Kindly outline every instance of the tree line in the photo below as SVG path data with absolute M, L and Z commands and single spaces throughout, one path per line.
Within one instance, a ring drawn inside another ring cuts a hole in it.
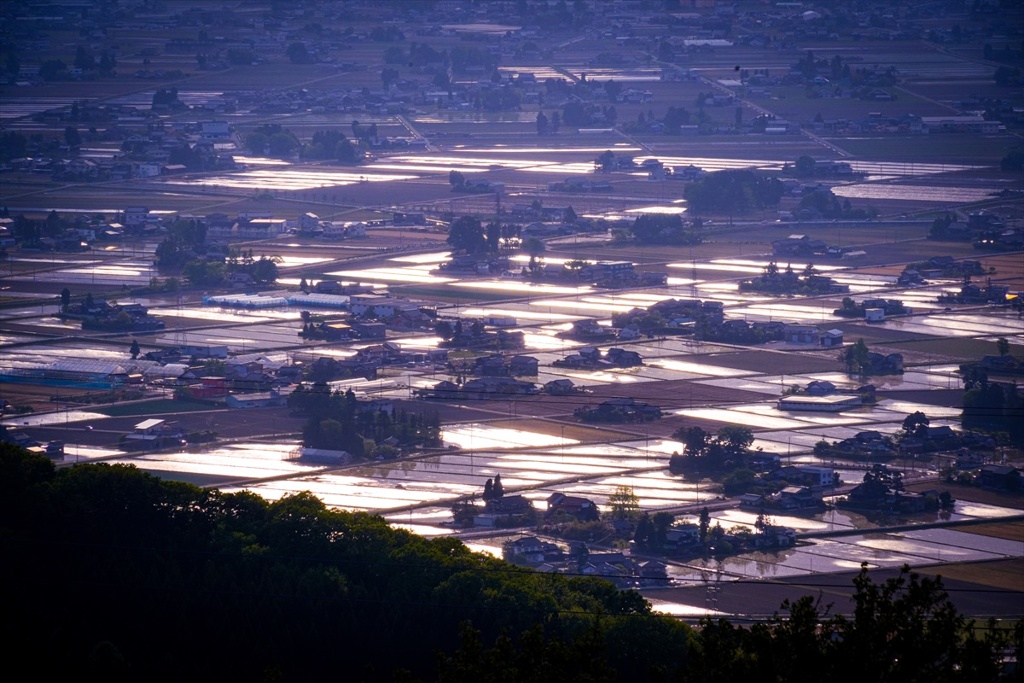
M 249 492 L 230 493 L 162 480 L 125 465 L 90 464 L 58 469 L 47 459 L 5 443 L 0 446 L 0 526 L 2 597 L 3 654 L 11 670 L 31 671 L 43 679 L 81 675 L 112 680 L 292 680 L 341 674 L 348 680 L 529 681 L 564 680 L 623 681 L 846 680 L 852 670 L 872 681 L 997 681 L 1005 647 L 1021 650 L 1022 627 L 978 629 L 954 608 L 940 581 L 905 572 L 877 585 L 865 570 L 856 578 L 852 615 L 833 615 L 811 597 L 783 604 L 778 617 L 746 629 L 725 619 L 703 621 L 697 629 L 654 612 L 637 592 L 619 590 L 601 579 L 534 573 L 472 552 L 455 538 L 428 539 L 391 527 L 379 516 L 333 510 L 306 492 L 269 502 Z

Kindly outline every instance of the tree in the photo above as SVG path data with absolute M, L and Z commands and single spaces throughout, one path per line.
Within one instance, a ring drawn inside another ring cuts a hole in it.
M 1019 69 L 1006 66 L 999 66 L 996 70 L 993 76 L 995 83 L 1000 86 L 1010 86 L 1019 82 L 1021 73 Z
M 853 374 L 855 373 L 864 374 L 867 369 L 869 361 L 869 349 L 864 341 L 861 337 L 855 343 L 841 351 L 839 355 L 839 359 L 843 364 L 848 374 Z
M 544 254 L 546 250 L 546 245 L 542 240 L 536 237 L 528 237 L 521 243 L 521 250 L 535 258 Z
M 252 263 L 250 269 L 250 274 L 258 284 L 271 284 L 277 281 L 279 271 L 277 263 L 281 257 L 268 257 L 262 254 L 259 259 Z
M 717 434 L 719 440 L 734 453 L 739 453 L 745 451 L 753 442 L 754 438 L 752 430 L 747 427 L 743 427 L 732 425 L 721 427 Z
M 140 353 L 140 347 L 138 341 L 135 339 L 133 339 L 130 349 L 131 358 L 135 361 Z
M 915 412 L 906 416 L 902 423 L 902 427 L 905 433 L 909 434 L 913 434 L 922 426 L 926 427 L 930 424 L 930 420 L 925 414 L 920 411 Z
M 280 157 L 288 156 L 299 146 L 293 135 L 283 132 L 279 132 L 269 136 L 267 147 L 268 152 L 271 156 Z
M 501 498 L 504 496 L 504 492 L 503 485 L 501 479 L 500 473 L 495 475 L 493 483 L 492 494 L 495 499 Z
M 973 622 L 961 615 L 952 603 L 940 577 L 933 578 L 921 577 L 904 564 L 897 576 L 878 584 L 871 581 L 865 562 L 855 581 L 853 619 L 838 615 L 825 625 L 819 638 L 833 638 L 841 644 L 835 652 L 837 670 L 856 670 L 865 680 L 880 681 L 920 680 L 994 680 L 998 678 L 998 661 L 991 649 L 999 637 L 991 632 L 980 638 Z
M 645 244 L 694 244 L 700 241 L 696 234 L 691 231 L 685 229 L 681 217 L 675 214 L 642 214 L 635 219 L 630 229 L 636 241 Z
M 680 428 L 672 436 L 684 443 L 686 455 L 693 457 L 698 457 L 704 454 L 710 435 L 700 427 L 696 426 L 686 428 Z
M 463 191 L 465 188 L 466 180 L 464 174 L 459 171 L 452 169 L 449 174 L 449 182 L 454 192 L 455 191 Z
M 488 248 L 489 253 L 497 254 L 500 250 L 501 234 L 501 225 L 496 221 L 492 221 L 486 226 L 485 231 Z
M 710 513 L 708 507 L 704 505 L 699 514 L 699 539 L 702 544 L 706 542 L 708 536 L 710 525 Z
M 445 341 L 450 341 L 454 335 L 454 327 L 450 321 L 444 320 L 439 320 L 435 326 L 435 332 Z
M 484 501 L 488 501 L 493 499 L 495 497 L 493 493 L 493 480 L 490 478 L 488 478 L 485 483 L 484 489 L 482 497 Z
M 38 74 L 41 79 L 45 81 L 54 81 L 64 79 L 67 75 L 67 65 L 62 61 L 58 59 L 44 61 L 39 68 Z
M 667 512 L 659 512 L 654 514 L 651 520 L 652 524 L 651 545 L 655 548 L 663 548 L 667 539 L 667 534 L 675 520 L 675 516 L 671 513 Z
M 652 534 L 652 523 L 649 514 L 645 512 L 639 515 L 633 537 L 634 542 L 642 549 L 648 549 Z
M 78 45 L 76 48 L 76 53 L 74 61 L 74 66 L 83 71 L 87 71 L 95 68 L 95 59 L 89 51 L 83 45 Z
M 610 80 L 604 83 L 604 88 L 609 101 L 616 102 L 619 94 L 621 93 L 623 87 L 621 83 L 613 80 Z
M 109 76 L 113 74 L 113 70 L 117 63 L 116 58 L 110 53 L 104 50 L 97 64 L 97 68 L 100 74 L 104 76 Z
M 484 228 L 477 218 L 470 216 L 462 216 L 450 225 L 446 241 L 453 249 L 465 251 L 470 254 L 482 253 L 487 251 L 487 241 Z
M 794 169 L 797 176 L 802 177 L 810 177 L 815 174 L 816 162 L 812 157 L 805 155 L 801 155 L 796 161 Z
M 64 136 L 65 142 L 70 149 L 76 149 L 80 147 L 82 142 L 81 135 L 76 128 L 72 126 L 69 126 L 64 129 Z
M 997 340 L 997 348 L 999 356 L 1004 356 L 1009 354 L 1010 345 L 1008 340 L 1004 337 L 999 337 Z
M 313 62 L 313 58 L 308 51 L 304 42 L 293 42 L 287 47 L 286 54 L 293 64 L 309 64 Z
M 71 293 L 69 289 L 66 287 L 62 289 L 60 294 L 61 308 L 62 311 L 66 312 L 70 304 Z
M 539 111 L 536 117 L 536 127 L 538 135 L 544 135 L 548 132 L 549 128 L 549 121 L 547 116 L 541 111 Z
M 393 68 L 384 68 L 381 73 L 381 79 L 385 90 L 389 89 L 391 84 L 398 80 L 400 76 L 399 72 Z
M 622 485 L 618 485 L 608 500 L 612 519 L 617 520 L 633 520 L 640 514 L 639 499 L 634 492 L 632 486 Z

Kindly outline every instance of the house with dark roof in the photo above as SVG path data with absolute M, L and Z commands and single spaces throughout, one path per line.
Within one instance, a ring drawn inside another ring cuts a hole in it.
M 1016 468 L 1008 465 L 990 464 L 981 468 L 978 476 L 980 485 L 987 488 L 998 489 L 1008 491 L 1018 491 L 1021 487 L 1021 472 Z
M 580 521 L 595 521 L 601 516 L 595 503 L 587 498 L 570 496 L 557 492 L 548 497 L 546 516 L 551 517 L 562 514 L 574 517 Z

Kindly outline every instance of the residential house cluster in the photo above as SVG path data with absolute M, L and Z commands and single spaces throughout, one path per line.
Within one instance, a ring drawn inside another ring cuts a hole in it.
M 664 585 L 668 584 L 667 565 L 659 560 L 640 560 L 620 551 L 591 552 L 584 544 L 575 544 L 568 552 L 557 544 L 529 535 L 524 535 L 503 544 L 503 557 L 506 561 L 548 573 L 581 574 L 585 576 L 597 577 L 610 581 L 620 588 L 635 587 L 643 585 Z
M 638 352 L 616 347 L 609 348 L 603 354 L 599 348 L 594 346 L 585 346 L 580 348 L 574 353 L 552 362 L 552 366 L 581 370 L 591 370 L 613 368 L 624 368 L 642 366 L 644 361 Z
M 645 422 L 659 419 L 663 414 L 659 407 L 628 397 L 616 397 L 607 400 L 596 406 L 583 406 L 574 410 L 574 415 L 581 420 L 588 422 L 609 422 L 613 423 L 632 422 Z
M 146 307 L 138 303 L 124 304 L 113 304 L 101 299 L 72 303 L 59 314 L 61 318 L 80 320 L 83 329 L 139 333 L 160 331 L 165 328 L 165 322 L 149 315 Z

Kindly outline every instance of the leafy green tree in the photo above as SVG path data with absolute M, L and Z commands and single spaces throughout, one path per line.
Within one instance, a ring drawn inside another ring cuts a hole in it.
M 915 412 L 905 417 L 902 424 L 902 427 L 905 433 L 912 434 L 916 432 L 919 427 L 930 425 L 930 419 L 921 411 L 915 411 Z
M 837 653 L 839 666 L 853 667 L 868 680 L 886 681 L 947 679 L 956 671 L 958 680 L 995 680 L 999 666 L 991 654 L 991 640 L 987 644 L 972 623 L 957 611 L 945 590 L 941 578 L 927 578 L 914 573 L 905 565 L 898 576 L 877 584 L 871 581 L 865 564 L 855 581 L 853 618 L 836 617 L 825 632 L 835 632 L 843 644 Z
M 286 50 L 286 55 L 293 64 L 308 64 L 313 63 L 314 59 L 309 52 L 305 43 L 301 42 L 292 42 Z
M 454 336 L 454 328 L 451 322 L 447 320 L 439 320 L 435 326 L 435 332 L 445 341 L 450 341 Z
M 656 512 L 651 519 L 652 532 L 651 535 L 651 546 L 659 549 L 664 547 L 667 537 L 668 532 L 675 520 L 675 516 L 671 513 L 667 512 Z
M 461 216 L 450 225 L 446 241 L 453 249 L 466 251 L 469 255 L 487 252 L 487 241 L 483 226 L 477 218 L 470 216 Z
M 864 374 L 868 366 L 869 360 L 869 349 L 864 341 L 861 337 L 853 344 L 840 351 L 839 359 L 843 364 L 848 374 Z
M 706 451 L 710 436 L 706 431 L 697 426 L 679 428 L 673 435 L 674 438 L 682 442 L 686 448 L 686 454 L 691 457 L 703 455 Z
M 82 142 L 82 137 L 78 130 L 72 126 L 67 126 L 64 130 L 64 139 L 67 146 L 72 149 L 76 149 L 80 147 Z
M 501 237 L 501 225 L 496 221 L 492 221 L 486 226 L 485 231 L 488 249 L 488 253 L 496 254 L 500 251 Z
M 747 468 L 739 468 L 726 475 L 722 482 L 724 491 L 728 495 L 738 495 L 747 492 L 757 486 L 757 482 L 756 473 Z
M 521 246 L 522 251 L 528 254 L 533 258 L 541 257 L 546 251 L 546 246 L 542 239 L 535 237 L 528 237 L 522 241 Z
M 754 438 L 752 430 L 747 427 L 742 427 L 734 425 L 730 425 L 720 428 L 717 434 L 718 439 L 729 449 L 734 453 L 738 453 L 747 449 L 753 442 Z
M 0 161 L 8 161 L 12 159 L 21 158 L 26 156 L 28 144 L 28 138 L 22 134 L 16 131 L 0 131 Z
M 89 51 L 83 45 L 78 45 L 76 48 L 76 53 L 74 61 L 74 66 L 79 69 L 85 71 L 91 70 L 95 68 L 95 59 Z
M 708 506 L 703 506 L 699 514 L 699 539 L 702 544 L 706 542 L 708 536 L 710 525 L 710 514 Z
M 62 60 L 56 59 L 51 59 L 43 62 L 39 68 L 38 74 L 41 79 L 45 81 L 56 81 L 66 79 L 68 74 L 67 66 Z
M 536 129 L 538 135 L 546 135 L 549 129 L 549 118 L 541 111 L 539 111 L 536 117 Z
M 653 529 L 651 518 L 647 512 L 642 512 L 639 517 L 634 532 L 633 539 L 637 546 L 643 549 L 647 549 L 650 545 Z
M 141 351 L 138 341 L 135 339 L 133 339 L 130 349 L 130 355 L 133 360 L 137 359 Z
M 816 164 L 815 160 L 811 157 L 806 155 L 801 155 L 796 161 L 794 168 L 795 172 L 798 177 L 811 177 L 815 174 Z
M 737 170 L 716 171 L 688 184 L 684 189 L 684 196 L 691 210 L 698 213 L 725 212 L 732 214 L 742 214 L 752 210 L 770 208 L 778 205 L 784 190 L 782 182 L 777 178 L 764 176 L 749 170 Z
M 465 189 L 466 181 L 464 174 L 459 171 L 452 169 L 449 174 L 449 182 L 454 192 L 455 191 L 462 191 Z
M 609 497 L 608 502 L 611 518 L 617 520 L 632 520 L 637 518 L 640 513 L 639 498 L 634 492 L 631 486 L 623 485 L 619 485 Z
M 697 244 L 701 239 L 693 232 L 685 229 L 680 215 L 662 214 L 642 214 L 636 218 L 630 228 L 635 239 L 639 242 L 645 244 Z

